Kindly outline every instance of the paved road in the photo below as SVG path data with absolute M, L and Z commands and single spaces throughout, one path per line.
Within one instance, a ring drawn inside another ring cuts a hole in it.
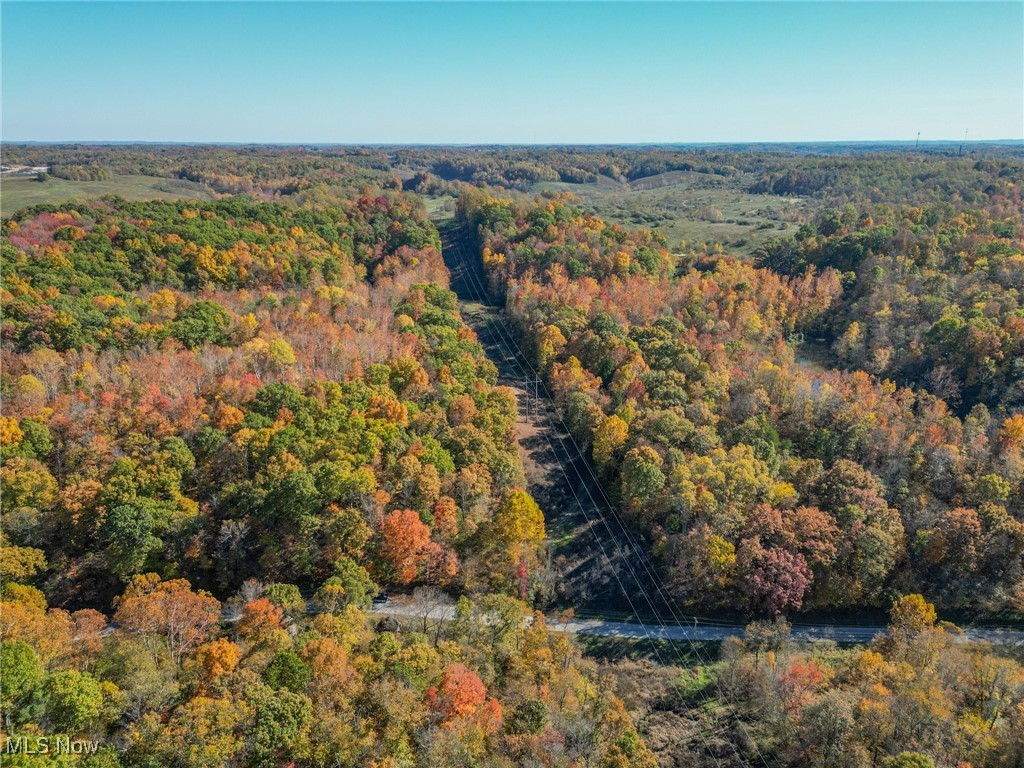
M 581 635 L 690 642 L 723 640 L 729 637 L 743 637 L 744 625 L 727 623 L 691 626 L 631 623 L 597 619 L 575 619 L 567 622 L 550 619 L 547 626 L 550 631 Z M 872 626 L 819 625 L 794 625 L 790 637 L 797 642 L 831 641 L 845 643 L 867 643 L 885 632 L 885 627 Z M 454 619 L 455 611 L 453 604 L 437 603 L 426 606 L 398 598 L 383 604 L 374 604 L 369 611 L 373 615 L 390 616 L 432 622 Z M 966 628 L 961 630 L 961 637 L 966 641 L 988 642 L 996 645 L 1024 647 L 1024 631 L 1013 629 L 985 628 Z M 240 611 L 225 611 L 222 620 L 230 624 L 236 623 L 241 617 Z M 118 631 L 119 626 L 112 621 L 98 634 L 102 637 L 109 637 Z M 306 608 L 310 614 L 318 612 L 310 603 Z M 524 624 L 531 620 L 524 617 Z
M 690 626 L 630 623 L 595 619 L 577 619 L 567 622 L 550 620 L 547 628 L 551 631 L 582 635 L 691 642 L 696 641 L 718 641 L 731 637 L 742 637 L 745 626 L 738 624 L 723 624 Z M 845 643 L 867 643 L 885 632 L 885 628 L 877 626 L 794 625 L 790 637 L 797 642 L 831 641 Z M 426 607 L 393 599 L 387 603 L 373 606 L 371 613 L 413 619 L 423 619 L 425 614 L 429 622 L 454 619 L 454 606 L 437 603 Z M 960 636 L 966 641 L 982 641 L 1000 645 L 1024 647 L 1024 631 L 1008 629 L 965 628 Z

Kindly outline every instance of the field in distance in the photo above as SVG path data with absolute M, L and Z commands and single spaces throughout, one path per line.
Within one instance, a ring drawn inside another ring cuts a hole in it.
M 674 171 L 638 179 L 628 184 L 602 177 L 595 183 L 538 182 L 532 191 L 564 191 L 574 194 L 584 206 L 592 208 L 602 218 L 628 226 L 641 226 L 658 230 L 665 234 L 671 247 L 678 247 L 681 240 L 693 245 L 700 243 L 720 244 L 730 253 L 748 255 L 769 238 L 781 236 L 815 204 L 810 198 L 757 194 L 747 191 L 752 179 L 746 174 L 729 177 L 691 171 Z
M 0 216 L 9 216 L 20 209 L 31 205 L 95 199 L 108 194 L 113 194 L 133 201 L 189 198 L 211 200 L 212 196 L 204 186 L 185 180 L 138 175 L 123 175 L 104 180 L 76 181 L 49 176 L 45 181 L 39 182 L 35 176 L 11 176 L 5 175 L 0 183 Z

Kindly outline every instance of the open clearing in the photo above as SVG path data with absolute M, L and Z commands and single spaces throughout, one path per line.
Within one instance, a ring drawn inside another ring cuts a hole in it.
M 670 248 L 676 249 L 683 240 L 690 246 L 700 243 L 721 244 L 726 252 L 748 256 L 767 239 L 781 236 L 811 211 L 814 203 L 811 199 L 752 193 L 746 191 L 753 179 L 746 175 L 727 177 L 695 172 L 676 171 L 638 179 L 630 183 L 619 183 L 605 179 L 595 184 L 580 184 L 543 182 L 535 185 L 532 191 L 562 191 L 572 193 L 585 205 L 606 220 L 632 226 L 641 226 L 661 231 L 667 237 Z
M 212 195 L 202 185 L 178 179 L 136 175 L 126 175 L 98 181 L 73 181 L 50 176 L 45 182 L 36 181 L 32 176 L 5 176 L 0 183 L 0 215 L 9 216 L 18 210 L 30 205 L 94 199 L 110 194 L 117 195 L 129 200 L 176 199 L 212 199 Z

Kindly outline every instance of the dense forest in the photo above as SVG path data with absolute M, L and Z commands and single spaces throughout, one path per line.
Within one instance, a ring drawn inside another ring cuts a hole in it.
M 963 663 L 992 670 L 1004 662 L 982 655 L 969 662 L 950 651 L 948 629 L 935 629 L 934 607 L 899 596 L 920 591 L 946 609 L 1021 612 L 1024 593 L 1024 335 L 1020 166 L 954 161 L 945 172 L 986 175 L 983 188 L 922 205 L 863 202 L 823 208 L 792 237 L 772 241 L 751 261 L 703 250 L 672 253 L 657 234 L 610 225 L 564 196 L 546 195 L 531 203 L 467 190 L 460 200 L 459 217 L 476 234 L 492 292 L 501 298 L 570 429 L 589 450 L 606 486 L 652 543 L 668 590 L 694 612 L 741 611 L 768 617 L 809 609 L 847 610 L 894 604 L 894 624 L 912 620 L 915 649 L 899 648 L 895 628 L 877 650 L 834 656 L 787 652 L 784 662 L 759 663 L 757 647 L 786 643 L 770 623 L 720 656 L 716 688 L 757 709 L 755 730 L 769 724 L 793 764 L 878 764 L 887 752 L 896 765 L 932 765 L 927 755 L 896 757 L 902 745 L 957 755 L 949 764 L 1017 764 L 1021 739 L 1018 719 L 965 709 Z M 936 200 L 936 190 L 916 186 L 876 192 L 879 199 Z M 1011 701 L 1019 701 L 1020 667 L 1007 661 L 1006 672 Z M 853 164 L 848 158 L 802 164 L 800 173 L 810 178 L 823 166 Z M 906 676 L 883 681 L 877 672 L 899 661 Z M 932 711 L 902 711 L 913 700 L 928 701 Z M 855 194 L 864 181 L 855 176 L 842 181 Z M 819 340 L 809 359 L 806 339 Z M 840 367 L 822 369 L 823 355 Z M 870 161 L 858 169 L 870 180 Z
M 1024 167 L 1013 150 L 895 152 L 884 148 L 523 148 L 40 146 L 5 147 L 5 162 L 48 166 L 52 175 L 85 183 L 131 174 L 184 179 L 207 188 L 214 201 L 128 201 L 120 198 L 27 207 L 2 221 L 2 324 L 1 714 L 4 736 L 66 734 L 100 741 L 95 755 L 4 755 L 4 764 L 121 768 L 265 766 L 539 766 L 589 768 L 768 765 L 909 768 L 1024 765 L 1024 670 L 1018 648 L 969 643 L 946 617 L 1018 620 L 1024 613 Z M 679 611 L 749 623 L 744 634 L 709 646 L 633 643 L 611 652 L 565 632 L 570 616 L 538 612 L 550 571 L 548 515 L 532 497 L 517 439 L 517 405 L 452 292 L 435 223 L 447 205 L 476 243 L 490 293 L 606 492 L 626 516 Z M 676 174 L 697 175 L 733 193 L 803 199 L 805 207 L 746 258 L 719 244 L 671 242 L 662 232 L 617 224 L 571 188 L 675 182 Z M 829 615 L 884 617 L 889 626 L 869 646 L 794 643 L 787 622 Z M 413 617 L 381 619 L 372 602 L 382 591 L 407 595 Z
M 1015 188 L 991 188 L 986 208 L 963 210 L 947 203 L 920 207 L 867 206 L 859 212 L 853 205 L 825 212 L 817 222 L 802 226 L 794 238 L 770 241 L 759 254 L 762 265 L 788 275 L 803 273 L 810 267 L 840 271 L 846 284 L 844 294 L 829 322 L 811 329 L 832 339 L 838 359 L 845 367 L 861 369 L 913 385 L 922 385 L 965 414 L 976 404 L 1019 409 L 1024 403 L 1024 325 L 1019 182 Z
M 868 232 L 847 233 L 840 221 L 832 239 L 846 239 L 846 251 L 824 236 L 814 252 L 831 254 L 781 274 L 770 268 L 789 247 L 782 242 L 758 264 L 728 256 L 673 258 L 653 234 L 609 225 L 556 196 L 526 206 L 474 192 L 461 199 L 461 216 L 478 232 L 493 290 L 502 294 L 568 422 L 637 524 L 647 529 L 674 591 L 695 608 L 747 606 L 751 611 L 773 614 L 807 607 L 852 608 L 886 604 L 901 592 L 921 591 L 948 606 L 1020 611 L 1024 594 L 1024 490 L 1022 342 L 1020 220 L 956 231 L 943 216 L 934 217 L 935 234 L 901 237 L 899 228 L 852 216 Z M 865 356 L 860 324 L 875 344 L 873 370 L 819 370 L 802 362 L 798 338 L 826 332 L 849 321 L 837 344 L 846 361 Z M 967 249 L 979 251 L 983 274 L 963 279 L 963 293 L 975 297 L 964 313 L 956 292 L 958 274 L 943 254 Z M 924 239 L 935 246 L 924 268 L 885 269 L 911 254 L 876 255 L 867 244 L 873 236 L 880 253 L 904 245 L 925 263 Z M 910 388 L 871 374 L 899 371 L 905 355 Z M 868 311 L 888 302 L 876 294 L 902 292 L 916 301 L 891 299 L 892 309 Z M 909 323 L 908 316 L 924 308 L 935 314 L 930 327 L 927 316 Z M 809 224 L 795 244 L 817 241 Z M 860 256 L 844 264 L 837 254 L 857 250 Z M 964 418 L 940 395 L 953 393 Z M 833 215 L 826 212 L 818 226 L 825 230 Z M 958 213 L 956 221 L 985 219 Z
M 586 721 L 592 728 L 572 748 L 596 764 L 643 751 L 616 698 L 599 693 L 594 672 L 569 643 L 548 637 L 541 620 L 527 632 L 519 624 L 526 608 L 517 598 L 533 575 L 545 526 L 540 511 L 522 487 L 522 469 L 509 432 L 516 408 L 460 317 L 440 262 L 436 232 L 414 200 L 379 195 L 320 213 L 237 198 L 213 204 L 117 203 L 30 210 L 4 223 L 4 648 L 6 725 L 19 734 L 39 726 L 97 734 L 128 721 L 121 743 L 131 765 L 278 765 L 285 755 L 309 765 L 389 765 L 415 754 L 424 765 L 461 765 L 486 755 L 541 749 L 534 734 Z M 480 604 L 459 603 L 460 622 L 430 636 L 367 635 L 365 610 L 380 586 L 415 583 L 483 594 Z M 239 618 L 228 633 L 217 630 L 223 606 L 210 592 L 229 596 Z M 105 643 L 99 636 L 111 607 L 124 641 Z M 525 648 L 547 659 L 542 667 L 512 650 Z M 307 597 L 318 613 L 307 618 Z

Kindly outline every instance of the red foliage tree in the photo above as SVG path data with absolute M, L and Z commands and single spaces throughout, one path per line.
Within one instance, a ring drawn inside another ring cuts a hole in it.
M 739 558 L 741 576 L 741 587 L 749 610 L 753 613 L 776 616 L 790 610 L 798 610 L 802 604 L 803 597 L 812 582 L 812 576 L 806 561 L 802 555 L 779 548 L 766 549 L 756 540 L 746 540 L 741 544 Z

